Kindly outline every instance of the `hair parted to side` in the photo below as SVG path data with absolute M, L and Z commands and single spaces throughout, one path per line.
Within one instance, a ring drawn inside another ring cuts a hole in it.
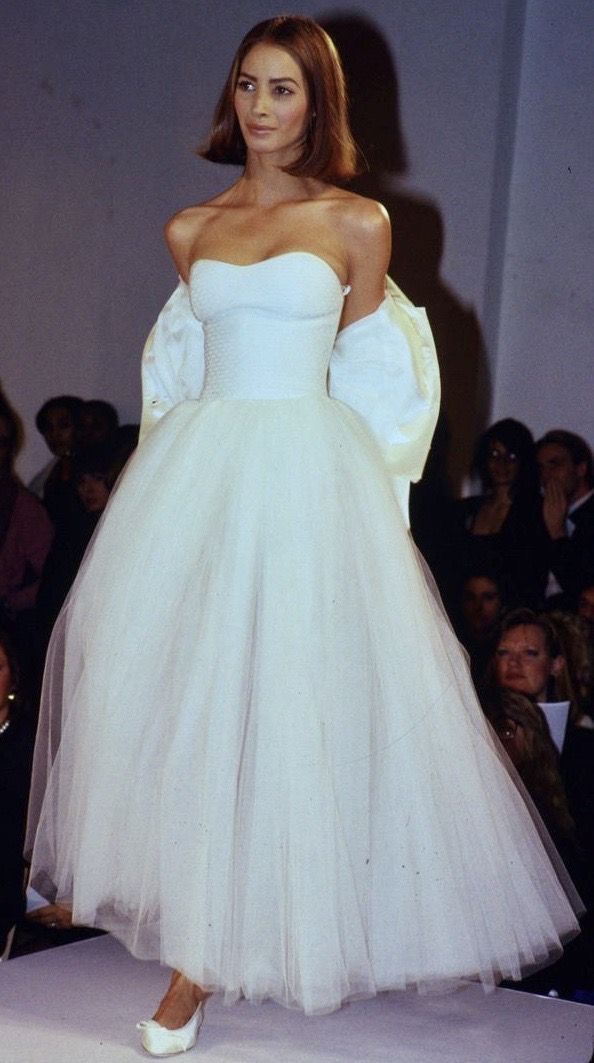
M 537 452 L 543 447 L 550 444 L 561 446 L 567 451 L 574 465 L 584 463 L 586 467 L 586 479 L 589 486 L 594 486 L 594 461 L 592 451 L 588 443 L 580 436 L 575 433 L 562 429 L 554 429 L 547 432 L 536 443 Z
M 246 55 L 257 44 L 266 43 L 285 49 L 298 64 L 306 81 L 309 97 L 310 117 L 302 151 L 295 163 L 284 168 L 290 175 L 345 182 L 356 174 L 358 153 L 348 122 L 346 85 L 339 57 L 331 38 L 313 19 L 297 16 L 280 16 L 258 23 L 244 37 L 236 53 L 225 85 L 215 110 L 210 133 L 206 143 L 198 149 L 197 155 L 214 162 L 244 166 L 246 160 L 246 147 L 235 112 L 234 95 L 239 73 Z
M 562 649 L 556 628 L 549 618 L 548 614 L 538 612 L 528 607 L 518 607 L 506 613 L 501 621 L 496 642 L 496 646 L 505 634 L 519 626 L 533 626 L 541 630 L 544 636 L 546 651 L 551 658 L 562 656 Z
M 481 479 L 483 490 L 487 492 L 492 489 L 492 481 L 488 466 L 489 455 L 494 443 L 499 442 L 509 451 L 515 453 L 518 460 L 518 470 L 516 480 L 511 486 L 511 495 L 525 498 L 539 496 L 538 473 L 536 462 L 534 441 L 531 432 L 523 423 L 511 418 L 505 418 L 493 424 L 480 436 L 475 449 L 474 466 Z

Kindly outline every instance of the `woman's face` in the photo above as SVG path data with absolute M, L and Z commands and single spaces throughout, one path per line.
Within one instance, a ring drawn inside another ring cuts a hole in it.
M 271 44 L 259 43 L 246 54 L 240 69 L 234 96 L 235 111 L 248 152 L 258 155 L 277 155 L 279 164 L 284 164 L 293 159 L 305 135 L 309 118 L 309 98 L 306 82 L 300 67 L 290 54 L 282 48 Z
M 0 710 L 5 708 L 8 703 L 8 697 L 12 688 L 12 675 L 9 661 L 6 652 L 0 643 Z
M 45 426 L 43 434 L 49 449 L 55 456 L 62 457 L 69 454 L 73 446 L 75 434 L 75 423 L 71 412 L 68 408 L 60 406 L 52 406 L 45 415 Z
M 547 696 L 547 686 L 550 677 L 560 674 L 565 662 L 563 656 L 552 657 L 548 651 L 545 633 L 539 626 L 531 624 L 519 624 L 504 633 L 501 637 L 497 646 L 494 659 L 496 680 L 500 687 L 519 692 L 538 701 L 545 701 Z
M 106 505 L 109 497 L 109 489 L 106 478 L 103 474 L 97 473 L 85 472 L 80 477 L 77 482 L 76 488 L 81 502 L 84 508 L 87 512 L 94 513 L 102 512 Z
M 465 581 L 462 598 L 462 610 L 465 623 L 469 632 L 475 637 L 486 636 L 491 632 L 501 612 L 501 600 L 497 584 L 486 576 L 470 577 Z
M 490 442 L 487 459 L 487 468 L 491 481 L 494 486 L 512 485 L 516 480 L 518 473 L 518 456 L 497 439 Z

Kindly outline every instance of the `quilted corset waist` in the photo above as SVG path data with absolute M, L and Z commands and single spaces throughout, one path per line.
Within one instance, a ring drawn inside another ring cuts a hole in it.
M 247 315 L 241 312 L 229 312 L 204 323 L 206 376 L 201 398 L 204 402 L 219 399 L 289 399 L 327 395 L 327 370 L 336 330 L 335 314 L 292 321 L 287 328 L 287 321 L 266 313 L 258 314 L 252 308 Z

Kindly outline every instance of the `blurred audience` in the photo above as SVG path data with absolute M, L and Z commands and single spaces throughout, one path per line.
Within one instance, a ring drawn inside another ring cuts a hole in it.
M 54 526 L 58 527 L 68 522 L 71 516 L 74 503 L 74 496 L 72 478 L 72 460 L 77 445 L 78 419 L 84 404 L 82 400 L 74 396 L 63 395 L 51 398 L 41 407 L 36 417 L 36 424 L 54 457 L 37 475 L 32 482 L 31 489 L 40 495 L 53 522 Z
M 460 587 L 455 607 L 455 624 L 458 636 L 470 656 L 471 670 L 475 685 L 479 685 L 491 658 L 502 613 L 509 603 L 510 592 L 500 571 L 490 564 L 476 567 L 465 574 Z
M 47 480 L 55 473 L 62 460 L 70 458 L 75 447 L 78 417 L 83 404 L 80 398 L 68 395 L 52 397 L 45 402 L 36 415 L 36 427 L 44 439 L 53 457 L 36 475 L 29 484 L 29 490 L 43 499 Z
M 558 611 L 547 612 L 547 618 L 554 628 L 564 662 L 564 666 L 556 677 L 555 684 L 556 696 L 561 701 L 567 700 L 571 706 L 571 721 L 577 726 L 594 729 L 594 721 L 592 715 L 592 699 L 594 675 L 592 646 L 590 640 L 590 630 L 588 624 L 576 614 Z
M 112 446 L 116 438 L 119 424 L 118 413 L 113 405 L 103 400 L 93 399 L 84 402 L 78 416 L 77 423 L 77 442 L 82 447 Z
M 482 702 L 484 710 L 520 776 L 586 906 L 587 912 L 583 918 L 581 935 L 566 945 L 563 955 L 556 963 L 516 983 L 507 983 L 507 987 L 546 995 L 551 992 L 570 999 L 594 987 L 594 936 L 592 918 L 592 851 L 575 818 L 561 769 L 558 751 L 552 739 L 546 718 L 540 707 L 526 695 L 507 689 L 492 689 Z
M 576 839 L 576 828 L 568 807 L 567 798 L 559 769 L 559 753 L 552 739 L 546 718 L 537 703 L 526 695 L 505 688 L 490 690 L 483 700 L 483 708 L 485 712 L 524 783 L 558 849 L 571 852 L 573 858 Z
M 548 598 L 556 596 L 556 602 L 564 608 L 575 606 L 579 592 L 587 577 L 594 573 L 594 476 L 592 450 L 579 435 L 560 429 L 547 432 L 537 443 L 537 458 L 543 495 L 543 516 L 547 534 L 547 565 L 549 572 L 546 594 Z
M 535 606 L 540 604 L 546 583 L 545 531 L 543 521 L 533 438 L 527 426 L 509 417 L 494 424 L 479 438 L 475 455 L 475 468 L 482 482 L 482 494 L 461 500 L 458 504 L 461 525 L 460 564 L 466 567 L 489 564 L 500 568 L 514 591 L 517 602 Z
M 547 614 L 539 614 L 527 609 L 519 609 L 503 617 L 492 666 L 492 677 L 495 686 L 528 696 L 542 707 L 560 752 L 560 770 L 571 814 L 576 825 L 581 846 L 587 857 L 590 877 L 594 868 L 594 733 L 590 719 L 575 700 L 567 704 L 566 695 L 578 687 L 577 679 L 570 678 L 557 628 Z
M 114 448 L 105 445 L 81 448 L 73 461 L 73 481 L 77 503 L 70 520 L 59 527 L 44 569 L 38 599 L 38 617 L 44 643 L 48 640 L 53 625 L 77 573 L 86 549 L 107 503 L 119 465 L 114 469 Z
M 577 614 L 588 626 L 590 643 L 594 654 L 594 577 L 589 577 L 584 582 L 579 593 L 577 605 Z

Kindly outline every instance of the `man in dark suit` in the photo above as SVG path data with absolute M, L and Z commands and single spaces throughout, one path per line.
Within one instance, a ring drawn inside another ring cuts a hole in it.
M 549 539 L 548 560 L 550 576 L 546 596 L 561 595 L 559 604 L 565 607 L 574 605 L 587 577 L 594 571 L 594 478 L 592 450 L 581 437 L 565 430 L 554 430 L 545 434 L 537 443 L 537 456 L 543 493 L 543 516 Z

